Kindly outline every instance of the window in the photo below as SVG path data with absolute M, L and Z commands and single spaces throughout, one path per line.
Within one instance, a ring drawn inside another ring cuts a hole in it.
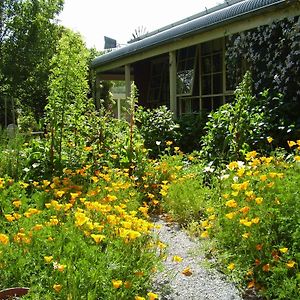
M 161 58 L 157 60 L 152 62 L 151 67 L 151 74 L 150 85 L 148 95 L 148 101 L 150 105 L 150 106 L 154 107 L 168 103 L 169 95 L 169 77 L 168 62 L 168 58 Z
M 177 94 L 178 96 L 183 95 L 192 95 L 193 91 L 193 87 L 195 75 L 196 57 L 197 49 L 196 45 L 191 47 L 185 48 L 179 50 L 177 54 L 177 83 L 176 81 L 177 89 Z
M 223 39 L 218 39 L 209 42 L 203 43 L 201 46 L 200 71 L 201 84 L 201 108 L 208 111 L 216 109 L 224 103 L 224 62 Z

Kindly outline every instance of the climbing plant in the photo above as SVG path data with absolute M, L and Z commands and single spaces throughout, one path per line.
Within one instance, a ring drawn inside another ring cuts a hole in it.
M 288 134 L 293 134 L 299 137 L 300 121 L 300 17 L 281 20 L 280 22 L 275 22 L 267 26 L 262 26 L 252 30 L 233 35 L 228 39 L 226 56 L 229 76 L 231 81 L 237 84 L 241 79 L 243 72 L 242 68 L 251 70 L 253 81 L 253 91 L 256 96 L 265 89 L 269 89 L 271 96 L 267 104 L 267 109 L 274 109 L 278 103 L 271 100 L 274 95 L 282 94 L 283 96 L 280 108 L 276 110 L 277 114 L 274 119 L 272 132 L 278 143 L 286 139 Z

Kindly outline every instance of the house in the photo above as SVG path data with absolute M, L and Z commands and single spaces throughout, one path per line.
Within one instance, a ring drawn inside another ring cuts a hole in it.
M 149 33 L 132 41 L 128 45 L 96 58 L 92 62 L 91 66 L 95 73 L 98 83 L 102 80 L 125 80 L 126 96 L 130 96 L 130 83 L 133 79 L 139 91 L 139 104 L 151 108 L 166 104 L 177 116 L 189 113 L 197 113 L 203 110 L 210 110 L 215 109 L 232 98 L 234 88 L 228 74 L 225 61 L 226 41 L 228 36 L 290 17 L 300 16 L 300 0 L 227 0 L 226 2 L 213 8 Z

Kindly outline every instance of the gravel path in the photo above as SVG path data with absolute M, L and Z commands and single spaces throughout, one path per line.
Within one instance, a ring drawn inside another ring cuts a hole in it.
M 164 270 L 158 274 L 154 281 L 155 287 L 159 294 L 161 300 L 243 300 L 234 285 L 226 281 L 225 276 L 213 270 L 203 267 L 203 264 L 206 260 L 203 255 L 199 254 L 199 250 L 200 242 L 191 240 L 185 232 L 177 224 L 169 224 L 161 218 L 159 218 L 153 222 L 161 227 L 157 230 L 157 234 L 160 240 L 167 245 L 167 257 L 164 263 Z M 184 259 L 180 262 L 174 262 L 174 256 L 178 256 Z M 189 268 L 192 273 L 187 272 L 187 276 L 181 273 L 185 268 Z

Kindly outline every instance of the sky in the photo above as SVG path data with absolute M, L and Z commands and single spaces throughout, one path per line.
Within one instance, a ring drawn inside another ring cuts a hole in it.
M 103 50 L 104 46 L 104 35 L 117 40 L 118 44 L 123 45 L 132 38 L 132 33 L 139 27 L 144 27 L 149 32 L 164 26 L 180 20 L 224 2 L 223 0 L 183 0 L 179 1 L 169 0 L 149 0 L 145 1 L 137 0 L 65 0 L 64 10 L 58 17 L 59 23 L 81 34 L 89 48 L 95 47 L 98 50 Z

